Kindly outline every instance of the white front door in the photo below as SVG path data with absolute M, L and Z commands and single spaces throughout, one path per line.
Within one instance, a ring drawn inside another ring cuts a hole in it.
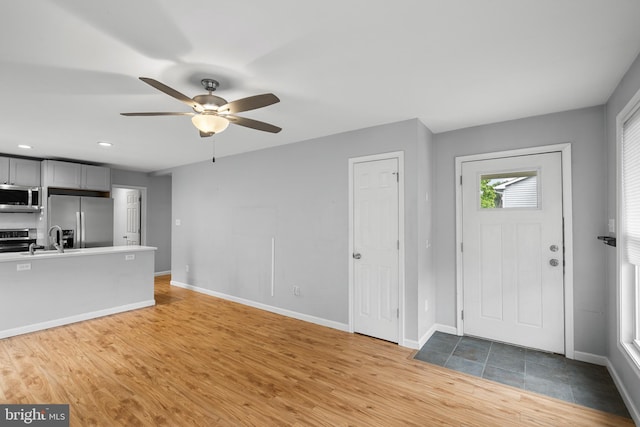
M 126 241 L 126 245 L 140 245 L 140 190 L 128 190 L 126 193 L 126 231 L 123 237 Z
M 465 334 L 565 354 L 564 324 L 563 225 L 561 152 L 462 162 L 462 204 L 463 322 Z
M 365 161 L 353 164 L 353 245 L 354 251 L 352 255 L 354 292 L 354 331 L 359 333 L 398 343 L 399 332 L 399 207 L 398 158 Z

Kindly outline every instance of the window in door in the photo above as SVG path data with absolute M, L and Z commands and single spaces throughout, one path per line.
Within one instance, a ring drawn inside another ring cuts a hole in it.
M 481 209 L 540 208 L 540 195 L 537 170 L 523 171 L 493 174 L 484 174 L 480 176 L 480 190 L 479 188 L 480 199 L 479 204 Z

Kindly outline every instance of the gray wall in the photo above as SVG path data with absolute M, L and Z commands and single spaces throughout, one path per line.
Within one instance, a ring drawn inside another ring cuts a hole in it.
M 426 237 L 428 208 L 418 204 L 419 193 L 425 190 L 424 183 L 419 183 L 419 175 L 430 176 L 420 168 L 428 168 L 432 134 L 416 119 L 218 159 L 215 163 L 207 161 L 172 169 L 173 209 L 172 280 L 264 304 L 344 324 L 348 323 L 348 158 L 395 151 L 405 151 L 405 244 L 406 250 L 405 339 L 418 340 L 418 294 L 429 294 L 424 290 L 419 291 L 418 281 L 425 281 L 419 288 L 433 287 L 418 269 L 430 265 L 420 258 L 428 255 L 418 250 L 420 238 Z M 275 296 L 270 296 L 271 258 L 271 237 L 275 237 Z M 301 296 L 293 296 L 292 286 L 300 286 Z
M 430 130 L 420 123 L 418 130 L 418 141 L 426 141 L 418 144 L 418 156 L 421 166 L 418 171 L 418 202 L 419 234 L 417 250 L 418 256 L 418 297 L 416 301 L 418 317 L 418 339 L 424 338 L 436 321 L 436 293 L 434 263 L 433 226 L 433 202 L 435 195 L 435 170 L 434 137 Z
M 452 326 L 456 325 L 455 204 L 455 157 L 459 156 L 568 142 L 572 143 L 573 218 L 574 248 L 574 298 L 575 350 L 600 355 L 607 354 L 606 331 L 607 293 L 605 283 L 605 248 L 595 237 L 606 232 L 605 208 L 603 200 L 606 189 L 606 163 L 604 159 L 604 107 L 593 107 L 454 131 L 435 135 L 436 171 L 435 230 L 437 289 L 437 323 Z
M 617 283 L 616 278 L 617 264 L 614 248 L 607 248 L 602 250 L 607 261 L 607 267 L 606 272 L 608 305 L 609 309 L 607 334 L 608 340 L 608 358 L 614 368 L 632 400 L 636 403 L 636 410 L 640 408 L 640 383 L 637 369 L 618 346 L 618 338 Z M 607 181 L 607 218 L 617 218 L 616 191 L 616 117 L 640 88 L 640 55 L 630 68 L 610 98 L 606 106 L 606 147 Z
M 147 245 L 157 247 L 155 254 L 155 272 L 167 272 L 171 270 L 171 175 L 158 176 L 144 173 L 117 169 L 112 169 L 112 185 L 146 187 L 147 191 Z
M 155 254 L 155 273 L 170 272 L 171 268 L 171 231 L 172 179 L 170 175 L 164 175 L 160 176 L 150 176 L 150 181 L 148 189 L 147 232 L 147 244 L 158 248 Z

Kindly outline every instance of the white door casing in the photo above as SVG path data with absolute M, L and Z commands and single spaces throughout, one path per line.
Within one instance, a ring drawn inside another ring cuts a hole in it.
M 465 162 L 461 163 L 462 175 L 462 264 L 464 328 L 466 334 L 565 354 L 565 339 L 563 230 L 562 159 L 560 152 L 554 152 Z M 512 185 L 537 189 L 533 200 L 522 202 L 528 207 L 507 207 L 507 189 L 504 193 L 505 208 L 481 208 L 481 178 L 495 178 L 500 177 L 512 177 Z M 536 182 L 534 186 L 522 184 Z
M 400 236 L 402 225 L 400 218 L 400 202 L 402 195 L 400 189 L 401 156 L 384 156 L 383 155 L 350 160 L 350 297 L 350 322 L 352 331 L 398 343 L 402 334 L 400 318 L 402 270 Z

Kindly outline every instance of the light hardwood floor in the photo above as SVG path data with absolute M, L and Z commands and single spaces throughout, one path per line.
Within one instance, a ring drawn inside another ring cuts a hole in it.
M 168 275 L 156 280 L 156 306 L 21 336 L 0 340 L 0 401 L 7 403 L 70 403 L 71 426 L 163 426 L 315 425 L 322 426 L 431 426 L 435 425 L 476 426 L 552 426 L 569 425 L 592 426 L 633 426 L 630 420 L 451 371 L 412 359 L 413 351 L 383 341 L 322 327 L 170 286 Z

